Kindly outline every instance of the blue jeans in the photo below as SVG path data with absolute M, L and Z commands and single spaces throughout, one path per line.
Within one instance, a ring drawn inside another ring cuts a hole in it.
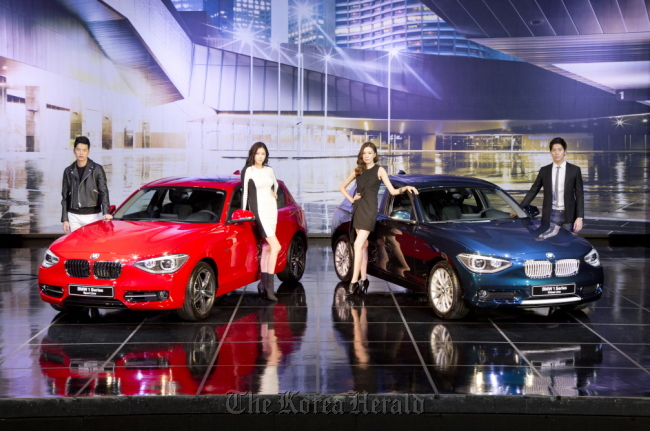
M 567 223 L 565 223 L 565 211 L 553 210 L 552 211 L 550 221 L 555 224 L 560 226 L 570 231 L 573 231 L 573 222 Z

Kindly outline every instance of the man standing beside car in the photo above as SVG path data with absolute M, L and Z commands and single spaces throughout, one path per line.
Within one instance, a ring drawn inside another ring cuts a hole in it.
M 74 142 L 74 153 L 76 161 L 64 170 L 62 186 L 62 227 L 64 232 L 68 233 L 88 224 L 100 220 L 111 220 L 113 216 L 109 212 L 109 196 L 105 172 L 101 165 L 97 164 L 88 158 L 90 147 L 90 140 L 84 136 L 78 136 Z
M 584 214 L 584 195 L 581 171 L 578 166 L 568 163 L 565 159 L 567 146 L 564 139 L 557 137 L 550 141 L 549 147 L 553 163 L 542 167 L 534 183 L 521 203 L 522 208 L 529 205 L 543 186 L 544 194 L 542 212 L 542 221 L 556 224 L 577 233 L 582 229 Z

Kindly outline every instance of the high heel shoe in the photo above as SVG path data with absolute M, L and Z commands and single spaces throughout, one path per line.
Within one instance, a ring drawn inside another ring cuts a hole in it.
M 369 286 L 369 280 L 367 279 L 363 279 L 365 280 L 360 280 L 359 285 L 360 283 L 360 292 L 364 294 L 368 292 L 367 291 Z
M 267 273 L 266 276 L 265 289 L 266 299 L 273 301 L 278 301 L 277 297 L 274 294 L 274 274 Z
M 266 273 L 262 272 L 261 275 L 261 280 L 258 284 L 257 287 L 258 293 L 260 298 L 266 298 Z
M 348 287 L 347 291 L 346 292 L 346 296 L 352 296 L 357 294 L 360 288 L 359 282 L 355 282 L 353 283 L 351 282 Z

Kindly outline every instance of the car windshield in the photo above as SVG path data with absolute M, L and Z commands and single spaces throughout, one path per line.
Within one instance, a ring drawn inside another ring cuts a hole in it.
M 528 218 L 527 214 L 521 209 L 517 203 L 500 189 L 487 188 L 455 187 L 448 187 L 420 191 L 418 196 L 423 215 L 426 222 L 455 222 L 482 221 L 498 219 L 511 219 L 511 214 L 515 214 L 515 218 Z
M 219 221 L 225 199 L 225 191 L 216 189 L 181 187 L 163 187 L 142 189 L 130 198 L 114 215 L 114 219 L 121 220 L 156 221 L 161 221 L 195 223 L 206 223 Z

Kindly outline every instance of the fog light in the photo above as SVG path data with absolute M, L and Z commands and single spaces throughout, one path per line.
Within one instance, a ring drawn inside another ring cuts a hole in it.
M 480 290 L 478 291 L 478 295 L 480 298 L 484 298 L 487 297 L 487 293 L 488 294 L 486 290 Z
M 167 300 L 169 297 L 169 292 L 167 291 L 158 291 L 158 299 L 162 301 L 163 300 Z

